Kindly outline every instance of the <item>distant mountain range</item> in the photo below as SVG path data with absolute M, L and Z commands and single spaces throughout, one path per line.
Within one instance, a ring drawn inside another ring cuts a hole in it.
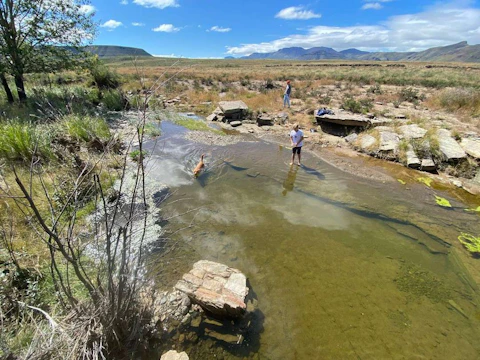
M 272 53 L 254 53 L 241 59 L 273 59 L 296 60 L 311 60 L 334 59 L 369 60 L 396 61 L 434 61 L 457 62 L 480 62 L 480 45 L 470 45 L 465 41 L 448 46 L 431 48 L 420 52 L 367 52 L 354 49 L 350 49 L 339 51 L 326 47 L 317 47 L 309 49 L 298 47 L 284 48 Z
M 90 46 L 86 46 L 85 50 L 93 54 L 97 55 L 101 58 L 108 57 L 119 57 L 123 56 L 144 57 L 151 57 L 152 55 L 142 49 L 130 47 L 117 46 L 105 45 L 94 45 Z

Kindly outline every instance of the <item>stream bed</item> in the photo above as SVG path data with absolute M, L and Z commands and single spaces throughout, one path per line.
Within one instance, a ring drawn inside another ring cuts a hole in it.
M 149 266 L 159 284 L 168 289 L 199 259 L 213 260 L 238 269 L 246 275 L 258 304 L 258 311 L 250 332 L 241 344 L 233 345 L 200 337 L 176 347 L 189 353 L 190 359 L 475 359 L 480 358 L 480 303 L 477 271 L 480 267 L 458 243 L 457 237 L 461 231 L 480 235 L 479 214 L 463 210 L 469 206 L 443 192 L 429 188 L 422 184 L 382 183 L 353 176 L 334 168 L 308 152 L 302 153 L 303 167 L 289 166 L 291 152 L 286 147 L 245 136 L 233 144 L 208 146 L 185 139 L 186 129 L 163 121 L 161 139 L 144 144 L 151 155 L 147 164 L 148 174 L 169 187 L 171 195 L 161 206 L 162 224 L 168 236 L 168 252 L 161 239 L 150 255 Z M 201 154 L 205 154 L 205 169 L 196 180 L 191 173 Z M 454 208 L 447 209 L 436 205 L 434 195 L 448 198 Z

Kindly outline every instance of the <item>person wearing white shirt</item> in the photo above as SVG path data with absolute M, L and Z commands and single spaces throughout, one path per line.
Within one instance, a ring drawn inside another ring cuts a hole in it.
M 292 156 L 291 160 L 290 165 L 293 165 L 295 161 L 295 154 L 298 154 L 298 166 L 301 166 L 301 149 L 303 145 L 304 135 L 303 131 L 299 129 L 299 127 L 298 123 L 295 123 L 291 132 L 290 133 L 290 137 L 292 148 Z

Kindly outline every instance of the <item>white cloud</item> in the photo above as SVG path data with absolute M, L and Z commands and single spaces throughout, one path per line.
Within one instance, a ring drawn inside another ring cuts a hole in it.
M 79 9 L 80 12 L 86 15 L 88 15 L 93 13 L 97 10 L 96 9 L 93 5 L 86 4 L 88 5 L 81 5 Z
M 178 7 L 179 5 L 177 0 L 134 0 L 133 2 L 136 4 L 149 8 L 156 8 L 163 9 L 169 7 Z
M 103 24 L 99 26 L 107 28 L 111 30 L 112 30 L 118 27 L 123 25 L 122 22 L 121 22 L 114 20 L 108 20 Z
M 128 1 L 127 0 L 123 0 L 119 3 L 122 5 L 128 5 Z
M 219 32 L 223 33 L 226 32 L 230 32 L 231 30 L 231 28 L 223 28 L 218 26 L 214 26 L 212 27 L 208 30 L 207 31 Z
M 165 32 L 169 33 L 173 32 L 177 32 L 181 29 L 175 27 L 171 24 L 163 24 L 153 29 L 152 30 L 152 31 L 157 32 Z
M 379 2 L 371 2 L 364 4 L 361 9 L 364 10 L 371 9 L 378 10 L 383 8 L 383 4 L 382 6 Z
M 290 20 L 294 19 L 301 20 L 305 20 L 315 18 L 320 18 L 321 16 L 320 14 L 316 14 L 313 12 L 308 10 L 304 10 L 304 7 L 300 6 L 296 6 L 294 7 L 290 7 L 283 9 L 274 16 L 278 18 Z
M 132 22 L 132 24 L 131 22 L 132 26 L 138 27 L 142 27 L 146 25 L 144 23 L 136 22 Z
M 390 17 L 384 22 L 377 25 L 337 27 L 323 26 L 311 27 L 306 34 L 294 34 L 269 42 L 227 47 L 227 54 L 240 56 L 258 52 L 262 53 L 276 51 L 282 48 L 297 46 L 307 48 L 319 46 L 325 46 L 340 50 L 354 47 L 360 50 L 371 51 L 418 51 L 433 47 L 447 45 L 462 41 L 467 41 L 471 44 L 480 44 L 480 9 L 469 7 L 459 7 L 457 3 L 451 4 L 438 4 L 428 8 L 424 11 L 416 14 L 409 14 Z

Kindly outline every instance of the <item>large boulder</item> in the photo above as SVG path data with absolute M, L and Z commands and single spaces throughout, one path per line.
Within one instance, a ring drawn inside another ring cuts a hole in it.
M 246 276 L 237 269 L 231 268 L 226 265 L 206 260 L 201 260 L 194 264 L 192 270 L 188 273 L 183 275 L 182 280 L 179 280 L 175 286 L 176 289 L 187 294 L 192 301 L 213 314 L 228 317 L 238 317 L 244 314 L 246 309 L 245 299 L 248 293 L 248 288 L 246 284 Z
M 178 352 L 174 350 L 171 350 L 161 356 L 160 360 L 189 360 L 189 359 L 188 355 L 184 352 L 178 353 Z
M 219 102 L 219 107 L 224 115 L 228 118 L 235 114 L 241 113 L 243 114 L 247 112 L 248 111 L 248 107 L 243 101 L 239 100 L 235 101 L 223 101 Z

